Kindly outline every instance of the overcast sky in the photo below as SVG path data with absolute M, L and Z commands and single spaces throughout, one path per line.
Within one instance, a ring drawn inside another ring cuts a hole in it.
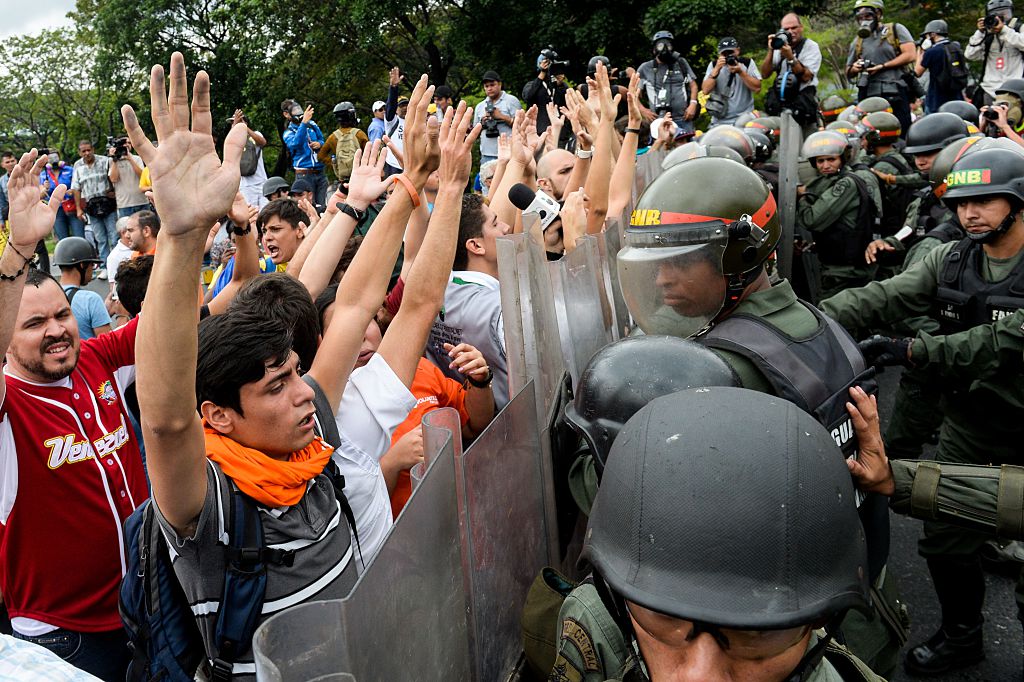
M 65 15 L 74 8 L 75 0 L 32 0 L 32 2 L 9 2 L 5 0 L 0 0 L 0 5 L 4 5 L 0 25 L 0 38 L 16 34 L 33 33 L 46 28 L 54 28 L 71 23 Z

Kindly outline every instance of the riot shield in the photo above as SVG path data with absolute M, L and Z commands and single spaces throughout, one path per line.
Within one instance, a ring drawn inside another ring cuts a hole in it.
M 789 110 L 784 110 L 780 118 L 779 173 L 778 209 L 782 232 L 777 251 L 777 268 L 782 277 L 791 278 L 793 273 L 794 241 L 794 229 L 796 218 L 796 188 L 799 183 L 797 166 L 803 137 L 801 129 Z
M 414 490 L 422 480 L 434 457 L 444 450 L 447 440 L 451 437 L 453 449 L 456 459 L 462 456 L 462 432 L 460 415 L 456 409 L 449 407 L 431 410 L 423 417 L 421 426 L 423 439 L 424 462 L 416 465 L 409 471 Z
M 580 375 L 594 353 L 612 340 L 612 321 L 610 304 L 605 294 L 605 278 L 599 249 L 600 235 L 588 235 L 577 240 L 575 248 L 559 260 L 548 264 L 554 292 L 555 310 L 559 325 L 559 334 L 567 369 L 575 387 Z
M 663 150 L 659 149 L 649 151 L 637 158 L 634 179 L 634 203 L 648 185 L 663 171 L 662 164 L 667 153 Z
M 303 604 L 272 617 L 258 628 L 253 641 L 258 679 L 276 682 L 305 682 L 345 673 L 362 682 L 391 682 L 410 679 L 437 680 L 472 680 L 456 493 L 454 448 L 449 436 L 376 557 L 371 562 L 349 596 L 342 600 Z
M 530 383 L 503 410 L 457 461 L 459 509 L 462 518 L 463 572 L 468 577 L 470 653 L 478 682 L 505 679 L 521 653 L 520 620 L 527 593 L 534 578 L 547 561 L 543 449 L 540 445 L 533 387 Z
M 628 211 L 623 217 L 608 218 L 599 246 L 602 268 L 606 291 L 611 305 L 612 317 L 611 337 L 613 341 L 627 337 L 633 325 L 629 312 L 623 297 L 619 281 L 616 259 L 621 246 L 625 227 L 628 223 Z

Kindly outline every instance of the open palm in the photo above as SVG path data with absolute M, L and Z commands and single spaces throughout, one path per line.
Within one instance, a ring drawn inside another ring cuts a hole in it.
M 37 242 L 47 236 L 53 227 L 57 210 L 67 189 L 63 184 L 57 186 L 47 204 L 40 201 L 40 188 L 38 179 L 47 161 L 47 156 L 38 156 L 34 149 L 23 155 L 11 172 L 7 190 L 9 203 L 10 241 L 16 246 L 29 246 L 34 247 Z
M 205 233 L 211 223 L 228 213 L 239 187 L 241 155 L 246 135 L 245 125 L 234 125 L 225 142 L 223 164 L 217 154 L 213 141 L 209 77 L 202 70 L 195 77 L 192 102 L 189 108 L 184 60 L 179 52 L 171 57 L 169 96 L 165 91 L 164 71 L 160 65 L 153 67 L 150 80 L 152 119 L 160 147 L 155 147 L 142 131 L 133 109 L 127 105 L 121 109 L 126 129 L 133 145 L 150 169 L 155 205 L 163 220 L 161 231 L 171 235 L 180 235 L 195 231 Z

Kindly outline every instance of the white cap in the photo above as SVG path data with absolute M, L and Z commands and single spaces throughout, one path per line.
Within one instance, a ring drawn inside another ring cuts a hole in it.
M 384 108 L 387 104 L 383 101 L 379 101 L 379 100 L 374 102 L 372 106 L 372 112 L 375 112 L 379 110 Z

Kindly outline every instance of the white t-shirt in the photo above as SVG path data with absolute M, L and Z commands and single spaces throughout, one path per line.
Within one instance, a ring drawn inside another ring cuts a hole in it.
M 408 417 L 417 400 L 380 355 L 375 354 L 366 365 L 352 371 L 335 417 L 342 444 L 335 450 L 333 457 L 345 479 L 345 492 L 353 513 L 363 560 L 359 565 L 360 573 L 381 547 L 393 523 L 389 494 L 380 463 L 381 458 L 390 449 L 392 432 Z
M 263 148 L 259 148 L 258 154 L 256 171 L 251 176 L 241 176 L 240 181 L 240 190 L 247 203 L 251 206 L 262 208 L 268 202 L 261 191 L 264 183 L 268 178 L 265 168 L 263 154 Z M 253 131 L 255 132 L 262 135 L 259 131 Z
M 404 131 L 405 119 L 397 116 L 396 117 L 385 121 L 385 133 L 400 152 L 404 152 Z M 402 165 L 394 154 L 390 148 L 388 148 L 386 158 L 386 163 L 391 166 L 401 169 Z
M 140 176 L 136 174 L 130 162 L 126 158 L 115 162 L 118 169 L 119 177 L 118 182 L 112 183 L 115 191 L 117 208 L 125 208 L 148 205 L 148 200 L 143 192 L 139 187 Z M 131 157 L 140 168 L 145 166 L 139 156 L 131 153 Z
M 805 38 L 799 54 L 795 56 L 802 66 L 812 72 L 813 76 L 811 80 L 801 84 L 800 89 L 818 85 L 818 72 L 822 64 L 822 54 L 819 45 L 814 41 L 808 38 Z M 776 50 L 773 54 L 772 63 L 776 71 L 779 71 L 781 58 L 780 52 Z
M 113 286 L 116 282 L 116 272 L 121 263 L 131 258 L 133 251 L 130 247 L 124 245 L 120 238 L 109 254 L 105 264 L 107 272 L 108 282 Z

